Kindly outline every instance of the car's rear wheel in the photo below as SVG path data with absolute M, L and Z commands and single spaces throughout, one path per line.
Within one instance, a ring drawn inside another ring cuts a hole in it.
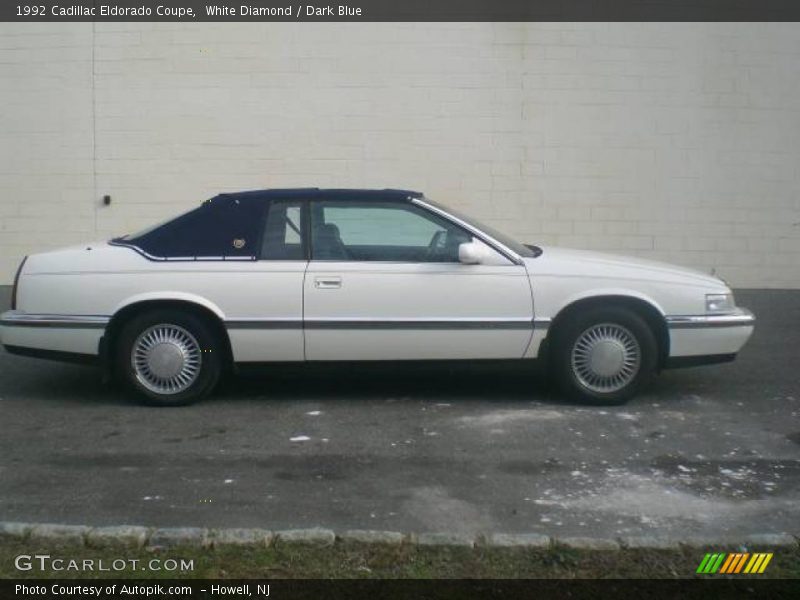
M 570 315 L 554 334 L 554 365 L 556 377 L 562 391 L 572 398 L 588 404 L 601 405 L 623 404 L 649 383 L 657 369 L 658 351 L 655 336 L 645 321 L 636 313 L 624 308 L 610 307 L 588 309 L 584 312 Z
M 212 391 L 219 380 L 221 369 L 219 346 L 212 331 L 203 320 L 192 314 L 169 309 L 151 311 L 135 317 L 123 327 L 119 339 L 116 360 L 117 372 L 123 375 L 126 381 L 145 403 L 154 405 L 173 406 L 189 404 L 197 401 Z

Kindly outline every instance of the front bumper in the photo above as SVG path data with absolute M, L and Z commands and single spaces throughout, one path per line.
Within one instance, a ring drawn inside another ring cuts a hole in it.
M 669 316 L 666 318 L 669 329 L 714 328 L 743 327 L 753 327 L 756 319 L 753 313 L 746 308 L 738 307 L 734 312 L 723 314 L 691 315 Z
M 756 319 L 752 312 L 744 308 L 738 308 L 730 313 L 716 315 L 712 314 L 702 315 L 679 315 L 666 317 L 670 338 L 670 359 L 680 357 L 714 357 L 729 356 L 732 360 L 752 335 Z

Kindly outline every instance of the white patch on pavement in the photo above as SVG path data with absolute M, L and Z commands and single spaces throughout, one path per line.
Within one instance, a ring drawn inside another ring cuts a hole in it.
M 638 420 L 640 418 L 634 414 L 622 412 L 616 414 L 617 417 L 623 420 L 634 421 Z
M 616 516 L 637 518 L 643 523 L 664 525 L 668 520 L 689 520 L 703 524 L 726 521 L 738 522 L 744 519 L 782 509 L 792 511 L 797 509 L 791 503 L 771 499 L 745 500 L 733 500 L 710 496 L 705 497 L 677 489 L 669 483 L 640 476 L 621 470 L 606 472 L 608 476 L 600 487 L 588 489 L 584 486 L 579 492 L 563 494 L 545 494 L 549 498 L 536 500 L 536 504 L 561 508 L 605 513 Z
M 534 421 L 546 421 L 566 418 L 566 413 L 550 409 L 523 409 L 521 410 L 499 410 L 490 412 L 477 416 L 464 416 L 457 419 L 460 422 L 467 425 L 491 427 L 504 424 L 512 424 L 516 422 L 524 423 Z
M 490 517 L 482 512 L 477 506 L 463 500 L 451 497 L 445 487 L 418 487 L 411 490 L 411 497 L 403 503 L 403 512 L 415 518 L 423 525 L 423 529 L 434 531 L 450 531 L 458 533 L 475 534 L 479 532 L 493 529 L 493 523 Z
M 299 436 L 291 437 L 290 440 L 292 442 L 300 442 L 309 441 L 311 438 L 309 436 L 301 435 Z

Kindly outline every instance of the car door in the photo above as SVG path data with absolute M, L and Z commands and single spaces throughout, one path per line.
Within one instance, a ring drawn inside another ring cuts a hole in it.
M 304 201 L 299 200 L 271 200 L 265 211 L 265 221 L 258 251 L 258 260 L 234 265 L 242 275 L 240 279 L 228 281 L 229 285 L 219 290 L 218 294 L 226 298 L 226 323 L 235 362 L 304 361 L 304 342 L 302 325 L 303 283 L 307 262 L 307 249 L 302 232 L 305 225 Z
M 473 240 L 471 233 L 426 209 L 407 201 L 315 200 L 310 203 L 311 255 L 304 282 L 304 321 L 306 360 L 358 360 L 522 358 L 532 333 L 532 296 L 525 268 L 487 247 L 487 253 L 495 253 L 483 264 L 463 264 L 458 261 L 458 244 Z

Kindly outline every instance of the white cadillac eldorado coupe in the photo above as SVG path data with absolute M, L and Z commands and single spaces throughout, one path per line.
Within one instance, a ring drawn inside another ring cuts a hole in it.
M 545 355 L 564 393 L 594 405 L 621 403 L 635 395 L 661 368 L 731 361 L 753 332 L 754 316 L 736 305 L 730 289 L 717 277 L 670 265 L 591 252 L 525 245 L 410 191 L 292 189 L 220 194 L 185 214 L 144 231 L 111 240 L 27 256 L 15 277 L 11 309 L 0 317 L 0 341 L 10 353 L 40 357 L 97 361 L 111 374 L 128 382 L 146 402 L 161 405 L 187 404 L 213 391 L 222 373 L 244 363 L 347 360 L 532 359 Z

